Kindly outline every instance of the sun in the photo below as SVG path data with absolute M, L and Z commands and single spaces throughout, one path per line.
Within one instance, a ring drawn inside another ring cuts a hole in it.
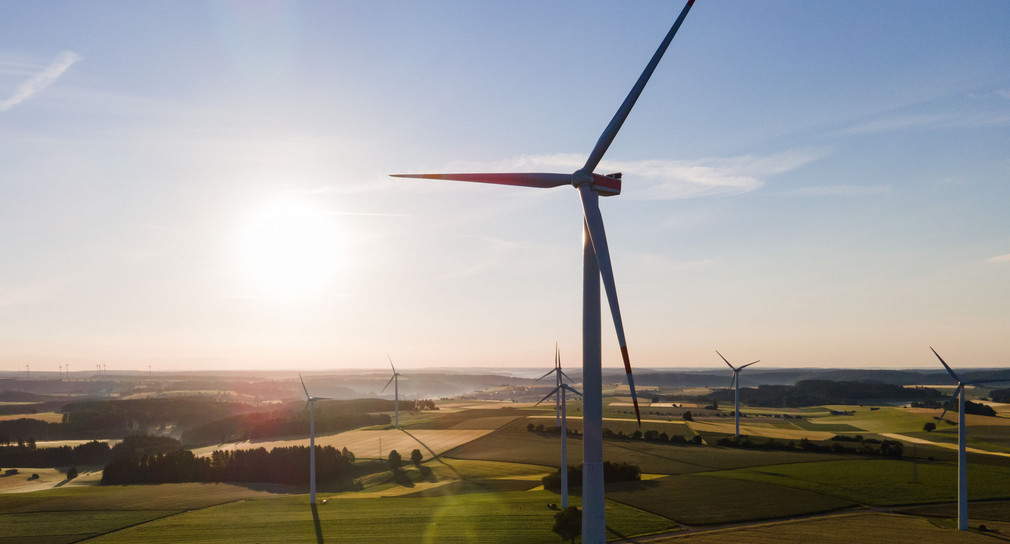
M 241 267 L 252 284 L 261 294 L 283 298 L 311 296 L 322 292 L 333 280 L 339 269 L 342 247 L 339 229 L 333 219 L 333 214 L 310 202 L 293 199 L 286 199 L 269 202 L 252 211 L 247 217 L 241 231 L 239 243 L 239 256 Z

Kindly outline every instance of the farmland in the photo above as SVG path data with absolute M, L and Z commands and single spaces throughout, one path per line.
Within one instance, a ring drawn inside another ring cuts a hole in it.
M 560 438 L 554 427 L 553 406 L 494 401 L 446 400 L 433 411 L 402 411 L 401 426 L 375 425 L 316 436 L 317 445 L 349 449 L 368 471 L 357 477 L 355 489 L 322 483 L 317 510 L 310 510 L 304 486 L 252 483 L 239 485 L 183 483 L 151 485 L 98 486 L 102 467 L 80 467 L 80 477 L 68 480 L 64 468 L 24 468 L 17 474 L 0 477 L 0 523 L 9 529 L 0 542 L 201 542 L 242 541 L 271 542 L 454 542 L 557 542 L 550 528 L 554 513 L 545 505 L 560 502 L 557 493 L 544 490 L 539 480 L 557 468 Z M 606 397 L 604 458 L 639 466 L 644 479 L 607 485 L 607 521 L 611 539 L 629 537 L 652 542 L 804 542 L 817 535 L 820 542 L 871 540 L 884 527 L 901 527 L 902 535 L 887 542 L 976 542 L 980 535 L 952 531 L 955 472 L 952 449 L 957 426 L 943 423 L 932 433 L 922 428 L 938 411 L 914 408 L 834 405 L 788 408 L 744 408 L 740 431 L 753 442 L 748 448 L 715 445 L 735 431 L 726 406 L 712 407 L 703 402 L 644 402 L 642 427 L 636 424 L 627 396 Z M 1010 529 L 1010 470 L 1002 456 L 1010 449 L 1010 418 L 969 415 L 971 524 Z M 799 448 L 799 444 L 847 445 L 889 438 L 906 443 L 903 458 Z M 213 451 L 304 446 L 309 442 L 305 435 L 265 440 L 244 440 L 193 448 L 195 456 L 210 456 Z M 406 458 L 414 448 L 422 453 L 421 466 L 405 465 L 398 476 L 382 466 L 393 448 Z M 568 437 L 569 464 L 581 463 L 583 442 L 578 434 Z M 580 404 L 570 404 L 569 428 L 581 431 Z M 36 444 L 74 445 L 72 440 Z M 695 416 L 688 422 L 682 415 L 689 409 Z M 572 503 L 581 501 L 575 488 Z M 849 441 L 833 441 L 837 434 Z

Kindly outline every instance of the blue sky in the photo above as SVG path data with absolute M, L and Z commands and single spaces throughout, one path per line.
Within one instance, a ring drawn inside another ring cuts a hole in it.
M 580 358 L 581 207 L 573 189 L 540 190 L 387 178 L 391 172 L 573 171 L 579 168 L 682 6 L 659 2 L 313 2 L 43 3 L 7 2 L 0 38 L 0 368 L 132 368 L 382 368 L 388 351 L 401 366 L 549 366 L 556 340 L 570 365 Z M 624 171 L 624 193 L 602 201 L 633 364 L 638 368 L 719 366 L 716 348 L 732 360 L 759 359 L 769 366 L 933 367 L 931 344 L 953 365 L 1002 367 L 1010 363 L 1010 183 L 1010 6 L 1005 2 L 714 2 L 698 1 L 597 172 Z M 604 326 L 604 365 L 621 365 L 611 327 Z

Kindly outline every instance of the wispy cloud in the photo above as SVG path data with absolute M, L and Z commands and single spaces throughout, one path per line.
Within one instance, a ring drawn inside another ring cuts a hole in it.
M 795 194 L 805 196 L 859 196 L 888 194 L 892 192 L 891 186 L 867 186 L 845 185 L 829 185 L 827 186 L 813 186 L 803 187 L 793 192 Z
M 1000 255 L 992 257 L 988 259 L 989 262 L 998 263 L 1010 263 L 1010 254 L 1003 254 L 1005 255 Z
M 0 102 L 0 111 L 6 111 L 29 99 L 50 85 L 66 72 L 73 64 L 80 60 L 81 56 L 69 51 L 61 51 L 51 64 L 35 74 L 19 86 L 12 96 Z
M 603 173 L 622 172 L 624 177 L 623 193 L 630 198 L 649 200 L 679 199 L 705 196 L 742 194 L 761 188 L 768 177 L 793 170 L 828 155 L 825 149 L 800 149 L 767 156 L 752 155 L 724 158 L 706 158 L 688 161 L 651 160 L 639 161 L 603 160 L 595 171 Z M 458 162 L 448 165 L 446 172 L 482 171 L 487 172 L 520 172 L 527 171 L 571 172 L 583 167 L 585 155 L 560 153 L 547 155 L 527 155 L 494 162 Z
M 970 114 L 950 113 L 891 115 L 876 119 L 838 131 L 837 135 L 851 135 L 906 130 L 923 130 L 949 128 L 961 128 L 986 127 L 1010 124 L 1010 113 L 994 114 L 987 112 Z

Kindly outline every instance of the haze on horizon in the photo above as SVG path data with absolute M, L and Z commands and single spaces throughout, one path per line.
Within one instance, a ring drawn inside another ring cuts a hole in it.
M 108 369 L 388 368 L 387 351 L 399 368 L 549 366 L 556 340 L 567 368 L 581 364 L 580 206 L 570 192 L 389 179 L 390 172 L 571 171 L 579 167 L 680 8 L 663 3 L 312 3 L 42 3 L 14 1 L 0 27 L 0 370 L 89 369 L 104 362 Z M 931 345 L 956 367 L 998 367 L 1010 364 L 1010 183 L 1010 47 L 1010 6 L 1005 2 L 699 2 L 598 170 L 624 172 L 624 194 L 602 203 L 634 368 L 720 367 L 716 348 L 733 361 L 761 359 L 768 367 L 933 368 Z M 621 366 L 612 329 L 604 326 L 604 366 Z

